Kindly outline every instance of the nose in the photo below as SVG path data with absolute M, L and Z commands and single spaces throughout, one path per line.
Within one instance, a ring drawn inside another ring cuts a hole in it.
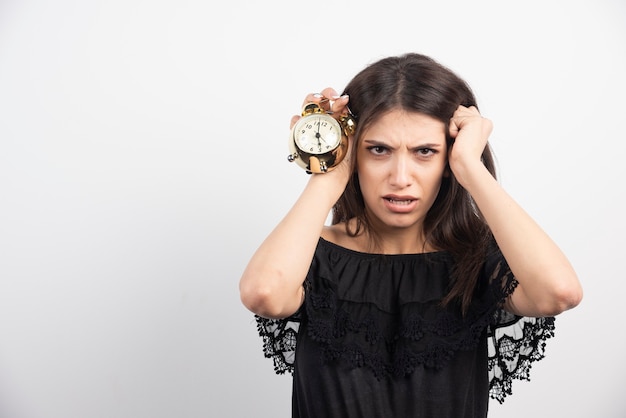
M 411 165 L 409 159 L 405 156 L 401 155 L 397 155 L 393 160 L 390 175 L 390 181 L 391 185 L 399 189 L 405 188 L 411 185 L 413 180 L 411 169 Z

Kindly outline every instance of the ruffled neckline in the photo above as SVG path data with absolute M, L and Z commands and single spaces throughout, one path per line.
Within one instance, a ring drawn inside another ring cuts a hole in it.
M 365 259 L 378 258 L 386 258 L 400 261 L 418 258 L 433 257 L 451 257 L 451 254 L 447 251 L 441 250 L 417 253 L 397 253 L 392 254 L 378 253 L 374 252 L 374 253 L 355 250 L 337 244 L 324 238 L 320 237 L 319 239 L 319 243 L 330 248 L 347 255 Z

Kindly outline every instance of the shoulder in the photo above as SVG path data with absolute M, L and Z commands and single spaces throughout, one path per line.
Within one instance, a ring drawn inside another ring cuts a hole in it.
M 321 234 L 321 238 L 325 240 L 336 244 L 340 244 L 344 240 L 347 235 L 345 228 L 345 223 L 339 223 L 341 224 L 330 225 L 324 226 Z
M 364 234 L 359 234 L 355 236 L 348 233 L 347 231 L 345 221 L 337 224 L 324 227 L 321 234 L 321 238 L 339 246 L 348 249 L 361 252 L 367 252 L 368 242 Z

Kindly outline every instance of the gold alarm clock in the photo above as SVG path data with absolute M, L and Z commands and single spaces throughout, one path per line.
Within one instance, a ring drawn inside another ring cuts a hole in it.
M 345 157 L 348 145 L 347 136 L 354 134 L 356 127 L 354 119 L 351 114 L 344 115 L 336 119 L 328 112 L 323 109 L 318 103 L 308 103 L 303 107 L 302 116 L 292 128 L 288 144 L 290 153 L 287 158 L 291 162 L 295 162 L 309 173 L 324 173 L 332 171 Z

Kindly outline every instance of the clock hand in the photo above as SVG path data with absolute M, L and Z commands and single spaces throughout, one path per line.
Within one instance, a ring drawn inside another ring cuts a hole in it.
M 318 144 L 318 148 L 321 153 L 322 147 L 320 140 L 323 140 L 319 131 L 320 131 L 320 127 L 321 123 L 320 119 L 318 119 L 317 124 L 317 129 L 316 136 Z

